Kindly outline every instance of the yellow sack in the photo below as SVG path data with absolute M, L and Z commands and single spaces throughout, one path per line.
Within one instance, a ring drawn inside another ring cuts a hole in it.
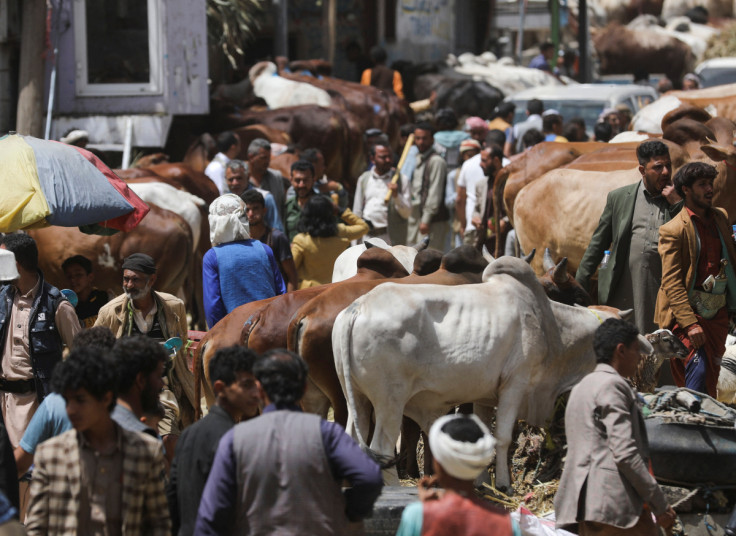
M 18 136 L 11 135 L 0 141 L 0 160 L 3 164 L 0 176 L 0 232 L 11 232 L 34 225 L 37 227 L 46 225 L 45 218 L 51 213 L 40 184 L 35 159 L 35 155 L 31 147 Z

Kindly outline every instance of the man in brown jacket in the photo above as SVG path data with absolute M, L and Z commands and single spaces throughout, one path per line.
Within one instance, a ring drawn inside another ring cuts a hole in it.
M 729 315 L 736 312 L 736 276 L 734 270 L 736 253 L 727 214 L 723 209 L 712 207 L 713 183 L 717 173 L 713 166 L 698 161 L 684 165 L 676 174 L 673 182 L 677 191 L 685 200 L 685 208 L 669 222 L 660 227 L 659 253 L 662 259 L 662 281 L 656 303 L 655 320 L 661 328 L 670 328 L 691 351 L 686 361 L 671 360 L 672 374 L 678 386 L 685 386 L 715 397 L 721 358 L 724 352 L 729 325 Z

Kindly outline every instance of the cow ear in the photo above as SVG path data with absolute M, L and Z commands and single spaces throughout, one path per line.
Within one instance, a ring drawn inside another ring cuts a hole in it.
M 726 160 L 730 156 L 734 156 L 734 151 L 729 151 L 728 148 L 711 143 L 711 144 L 701 146 L 701 150 L 713 161 L 721 161 Z

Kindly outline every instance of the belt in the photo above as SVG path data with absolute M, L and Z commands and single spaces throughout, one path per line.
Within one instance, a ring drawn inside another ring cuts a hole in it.
M 0 391 L 17 394 L 27 394 L 36 391 L 35 380 L 31 379 L 21 380 L 8 380 L 0 378 Z

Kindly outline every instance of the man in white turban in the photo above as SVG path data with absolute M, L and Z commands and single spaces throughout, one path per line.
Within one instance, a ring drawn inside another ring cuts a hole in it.
M 266 245 L 257 240 L 251 239 L 244 201 L 235 194 L 225 194 L 214 201 L 210 206 L 209 213 L 210 239 L 213 247 L 203 256 L 203 286 L 205 315 L 209 328 L 213 327 L 218 321 L 240 305 L 286 293 L 286 287 L 271 249 Z
M 521 536 L 519 525 L 513 522 L 507 512 L 477 497 L 474 488 L 474 479 L 488 467 L 493 458 L 495 441 L 487 427 L 474 415 L 457 414 L 441 417 L 430 428 L 429 445 L 432 450 L 434 477 L 425 476 L 418 483 L 420 502 L 411 504 L 403 512 L 397 536 L 441 535 L 466 536 L 486 535 L 501 536 Z

